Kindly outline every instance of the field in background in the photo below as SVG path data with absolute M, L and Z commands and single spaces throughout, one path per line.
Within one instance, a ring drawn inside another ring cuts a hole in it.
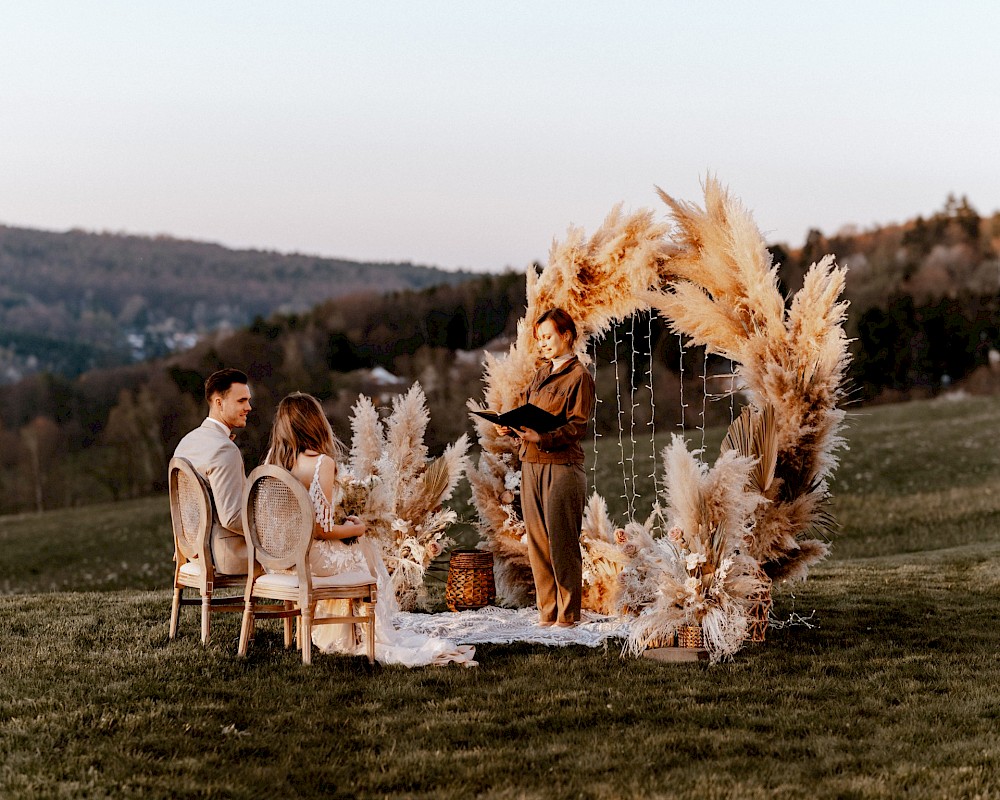
M 804 583 L 777 588 L 774 613 L 779 621 L 798 614 L 810 624 L 773 629 L 766 644 L 745 649 L 728 665 L 665 665 L 620 657 L 616 649 L 482 646 L 478 670 L 370 668 L 362 660 L 317 655 L 313 669 L 303 669 L 266 624 L 246 661 L 235 658 L 236 619 L 222 620 L 208 649 L 198 645 L 196 612 L 186 611 L 179 641 L 167 642 L 171 543 L 165 498 L 0 519 L 0 797 L 356 796 L 469 797 L 973 797 L 1000 794 L 1000 747 L 994 734 L 1000 717 L 1000 628 L 996 624 L 1000 585 L 1000 400 L 942 399 L 931 402 L 866 409 L 850 416 L 849 445 L 834 487 L 834 509 L 843 526 L 832 557 Z M 620 505 L 621 469 L 611 443 L 604 442 L 596 482 Z M 721 432 L 709 431 L 706 446 L 715 449 Z

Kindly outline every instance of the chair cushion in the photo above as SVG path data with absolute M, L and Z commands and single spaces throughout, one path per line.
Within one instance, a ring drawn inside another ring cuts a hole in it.
M 198 561 L 188 561 L 180 567 L 179 571 L 180 575 L 189 578 L 195 578 L 200 576 L 202 571 Z
M 182 565 L 179 571 L 180 575 L 188 579 L 195 579 L 200 577 L 202 573 L 199 558 L 193 561 L 189 561 Z M 214 579 L 217 585 L 227 583 L 234 585 L 245 583 L 246 573 L 226 574 L 216 571 L 214 574 Z
M 363 571 L 354 571 L 332 576 L 313 577 L 312 582 L 314 588 L 345 587 L 377 583 L 375 578 Z M 255 580 L 255 587 L 265 588 L 279 588 L 284 589 L 297 588 L 299 584 L 297 575 L 282 573 L 268 573 Z

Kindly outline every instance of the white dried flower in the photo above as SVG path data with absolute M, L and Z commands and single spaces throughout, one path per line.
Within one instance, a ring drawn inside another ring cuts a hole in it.
M 686 567 L 689 572 L 694 570 L 700 564 L 705 563 L 707 557 L 702 553 L 688 553 L 685 559 Z
M 394 531 L 405 534 L 409 531 L 409 522 L 400 518 L 396 518 L 391 525 L 391 529 Z

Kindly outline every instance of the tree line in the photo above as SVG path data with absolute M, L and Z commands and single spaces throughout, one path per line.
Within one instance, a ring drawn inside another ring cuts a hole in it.
M 437 451 L 472 427 L 465 409 L 466 399 L 482 397 L 482 349 L 491 346 L 504 353 L 526 308 L 523 274 L 469 276 L 461 283 L 381 293 L 362 291 L 332 299 L 304 312 L 260 314 L 235 332 L 210 334 L 188 351 L 152 361 L 85 372 L 75 377 L 44 372 L 0 389 L 0 514 L 135 497 L 164 491 L 165 464 L 178 440 L 205 416 L 202 382 L 210 372 L 223 366 L 239 366 L 250 374 L 255 410 L 239 441 L 249 467 L 260 461 L 276 403 L 289 391 L 308 391 L 321 398 L 339 436 L 348 442 L 350 409 L 362 391 L 384 406 L 415 379 L 423 386 L 432 416 L 428 444 Z M 998 298 L 1000 215 L 981 219 L 966 201 L 950 198 L 943 209 L 926 220 L 827 237 L 814 230 L 802 248 L 772 247 L 783 289 L 795 292 L 808 265 L 829 251 L 851 267 L 846 290 L 852 305 L 847 325 L 854 355 L 850 378 L 854 398 L 866 402 L 930 395 L 948 387 L 969 385 L 976 375 L 999 366 Z M 701 399 L 728 390 L 729 364 L 692 349 L 682 355 L 681 342 L 656 318 L 638 317 L 620 325 L 591 347 L 600 398 L 595 430 L 613 443 L 621 428 L 676 430 L 683 413 L 690 433 L 704 411 L 707 425 L 728 422 L 730 405 Z M 371 374 L 376 366 L 400 377 L 399 385 L 382 385 Z M 678 402 L 682 387 L 688 410 Z

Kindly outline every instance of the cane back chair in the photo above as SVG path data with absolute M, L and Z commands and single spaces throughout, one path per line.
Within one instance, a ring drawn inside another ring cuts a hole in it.
M 314 509 L 307 490 L 291 473 L 279 466 L 265 465 L 255 469 L 248 478 L 243 500 L 244 530 L 248 532 L 255 558 L 268 573 L 249 578 L 239 648 L 240 655 L 246 654 L 254 625 L 254 598 L 263 598 L 285 601 L 286 607 L 283 617 L 298 617 L 298 642 L 304 664 L 311 664 L 312 626 L 329 624 L 360 624 L 366 627 L 367 656 L 370 663 L 374 663 L 375 646 L 376 580 L 368 573 L 356 572 L 333 576 L 314 576 L 310 570 L 309 552 L 314 526 Z M 348 615 L 315 617 L 316 603 L 322 600 L 349 600 Z M 286 619 L 286 647 L 289 643 L 288 619 Z M 357 603 L 365 604 L 358 611 Z
M 244 600 L 242 592 L 247 582 L 247 574 L 231 575 L 216 572 L 211 554 L 211 531 L 213 523 L 213 501 L 208 483 L 186 458 L 175 457 L 170 460 L 168 468 L 168 487 L 174 544 L 174 587 L 170 620 L 169 639 L 175 638 L 178 628 L 180 607 L 184 605 L 201 605 L 201 641 L 207 645 L 210 637 L 210 620 L 212 612 L 243 612 Z M 240 595 L 214 596 L 214 591 L 225 588 L 237 588 L 241 590 Z M 182 595 L 186 588 L 197 590 L 200 596 L 187 598 Z

